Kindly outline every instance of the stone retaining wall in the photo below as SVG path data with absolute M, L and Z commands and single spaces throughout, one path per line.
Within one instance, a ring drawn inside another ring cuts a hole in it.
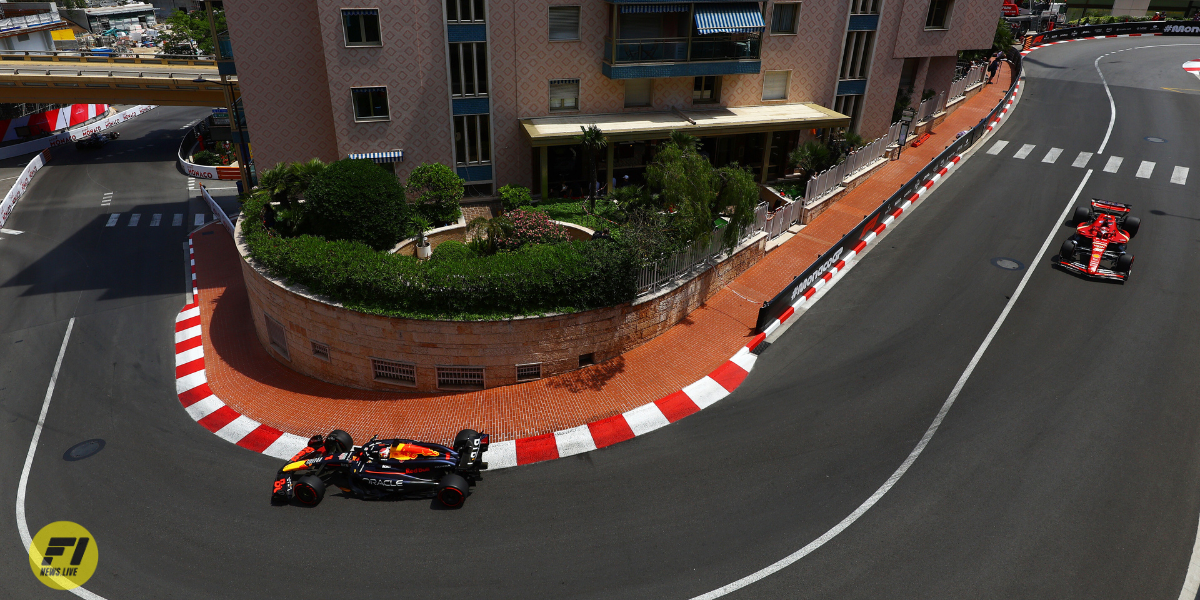
M 668 330 L 762 257 L 765 250 L 765 233 L 753 237 L 723 262 L 675 288 L 630 303 L 571 314 L 492 321 L 440 321 L 391 318 L 352 311 L 327 298 L 319 298 L 300 286 L 289 286 L 262 273 L 249 259 L 239 223 L 235 236 L 243 259 L 242 267 L 257 337 L 269 354 L 293 370 L 332 383 L 366 389 L 398 391 L 437 391 L 438 367 L 456 366 L 483 367 L 485 388 L 517 383 L 516 365 L 539 363 L 541 378 L 580 368 L 581 358 L 590 354 L 595 363 L 606 361 L 632 349 Z M 371 358 L 410 364 L 415 372 L 415 385 L 375 378 Z M 268 317 L 282 326 L 285 340 L 281 349 L 272 344 L 267 329 Z M 314 351 L 314 343 L 328 349 L 327 358 Z

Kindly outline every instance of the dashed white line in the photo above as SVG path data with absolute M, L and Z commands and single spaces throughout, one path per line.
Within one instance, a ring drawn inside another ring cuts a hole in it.
M 183 219 L 184 215 L 182 214 L 174 214 L 172 224 L 172 226 L 182 226 Z
M 1071 167 L 1081 168 L 1085 167 L 1094 153 L 1086 152 L 1080 152 L 1077 157 L 1072 164 Z
M 134 227 L 138 225 L 140 218 L 140 213 L 133 213 L 128 224 L 129 227 Z
M 196 214 L 194 221 L 194 226 L 200 226 L 204 224 L 204 214 Z
M 8 229 L 0 228 L 0 233 L 11 235 L 21 235 L 24 231 Z
M 1050 150 L 1042 160 L 1041 162 L 1045 163 L 1054 164 L 1062 153 L 1062 149 L 1052 147 Z
M 1150 178 L 1156 163 L 1148 161 L 1142 161 L 1136 173 L 1136 177 L 1141 178 Z
M 1107 173 L 1116 173 L 1120 167 L 1123 161 L 1123 158 L 1118 156 L 1111 156 L 1102 170 Z
M 1024 159 L 1032 152 L 1036 145 L 1032 144 L 1025 144 L 1015 153 L 1014 158 L 1019 159 Z
M 1169 182 L 1174 184 L 1185 185 L 1189 171 L 1188 167 L 1175 166 Z
M 149 226 L 154 227 L 159 226 L 161 221 L 162 214 L 153 214 Z
M 105 227 L 113 227 L 116 225 L 120 215 L 120 213 L 114 213 L 110 215 Z
M 986 153 L 992 155 L 997 155 L 1007 146 L 1009 142 L 1002 140 L 998 140 Z

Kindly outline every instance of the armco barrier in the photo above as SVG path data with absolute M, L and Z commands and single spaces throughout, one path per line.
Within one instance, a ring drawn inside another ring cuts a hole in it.
M 240 170 L 236 167 L 205 166 L 188 162 L 185 158 L 185 150 L 189 151 L 198 139 L 194 128 L 182 139 L 177 156 L 178 164 L 188 175 L 199 179 L 224 180 L 241 180 Z
M 213 212 L 229 232 L 231 236 L 234 234 L 234 226 L 231 220 L 219 205 L 215 201 L 211 196 L 205 187 L 201 183 L 200 187 L 203 198 Z
M 1018 75 L 1001 101 L 984 119 L 948 147 L 820 257 L 773 298 L 762 305 L 757 318 L 756 329 L 761 334 L 748 346 L 753 349 L 763 338 L 763 333 L 792 314 L 801 297 L 808 298 L 836 272 L 844 267 L 844 260 L 853 254 L 859 254 L 866 244 L 865 238 L 874 239 L 873 232 L 881 231 L 882 224 L 899 213 L 901 206 L 919 197 L 918 189 L 931 186 L 928 180 L 959 161 L 959 155 L 988 132 L 1007 106 L 1020 82 Z M 1013 51 L 1008 57 L 1013 63 L 1013 72 L 1020 73 L 1021 56 Z
M 50 158 L 48 150 L 44 150 L 31 160 L 0 203 L 0 226 L 4 225 L 14 206 L 20 199 L 32 180 L 34 175 Z
M 71 141 L 76 141 L 114 126 L 127 121 L 156 108 L 156 105 L 139 105 L 103 119 L 69 131 Z
M 1077 39 L 1086 39 L 1102 37 L 1113 37 L 1121 35 L 1200 35 L 1200 23 L 1185 21 L 1143 21 L 1137 22 L 1090 25 L 1053 30 L 1034 35 L 1031 41 L 1031 46 Z

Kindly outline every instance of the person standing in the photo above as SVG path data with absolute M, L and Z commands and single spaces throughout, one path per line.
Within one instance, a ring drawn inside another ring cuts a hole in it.
M 993 80 L 998 72 L 1001 60 L 1000 58 L 994 58 L 988 66 L 988 70 L 989 76 L 986 83 L 989 84 L 993 82 Z

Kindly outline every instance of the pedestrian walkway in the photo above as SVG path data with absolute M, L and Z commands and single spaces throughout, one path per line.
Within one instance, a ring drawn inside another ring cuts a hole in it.
M 123 213 L 110 213 L 106 222 L 105 227 L 116 227 L 124 219 L 125 226 L 136 227 L 147 224 L 143 222 L 141 213 L 131 213 L 127 215 Z M 214 214 L 199 213 L 195 215 L 193 226 L 199 226 L 216 219 Z M 155 213 L 149 215 L 148 226 L 155 227 L 165 224 L 164 214 Z M 177 213 L 171 216 L 171 226 L 178 227 L 183 226 L 184 214 Z
M 1121 168 L 1126 164 L 1126 157 L 1111 155 L 1106 158 L 1088 151 L 1079 151 L 1068 166 L 1081 169 L 1090 167 L 1099 168 L 1102 173 L 1127 175 L 1131 172 L 1136 179 L 1167 179 L 1171 184 L 1186 185 L 1190 167 L 1175 165 L 1170 168 L 1159 168 L 1156 162 L 1143 160 L 1139 161 L 1131 160 L 1128 165 L 1137 165 L 1133 170 Z M 1032 156 L 1040 156 L 1037 144 L 1024 144 L 1012 154 L 1008 154 L 1010 140 L 996 140 L 989 147 L 985 154 L 1003 157 L 1008 156 L 1013 159 L 1024 160 Z M 1050 147 L 1039 162 L 1049 164 L 1059 164 L 1059 158 L 1064 154 L 1064 148 Z M 1147 138 L 1152 141 L 1160 138 Z M 1067 165 L 1065 160 L 1060 164 Z
M 336 428 L 346 429 L 357 441 L 378 434 L 446 442 L 461 428 L 468 427 L 491 433 L 493 441 L 516 439 L 571 428 L 619 414 L 671 394 L 711 373 L 752 338 L 759 306 L 810 265 L 815 258 L 912 177 L 954 139 L 956 133 L 976 125 L 1002 98 L 1007 86 L 994 83 L 961 104 L 937 129 L 931 140 L 878 169 L 869 178 L 672 329 L 632 351 L 598 365 L 546 379 L 482 391 L 438 394 L 365 391 L 333 385 L 295 373 L 267 354 L 255 336 L 241 270 L 241 260 L 229 234 L 216 223 L 193 236 L 196 276 L 208 386 L 214 395 L 234 411 L 270 427 L 305 437 Z M 1007 64 L 997 83 L 1009 80 Z

